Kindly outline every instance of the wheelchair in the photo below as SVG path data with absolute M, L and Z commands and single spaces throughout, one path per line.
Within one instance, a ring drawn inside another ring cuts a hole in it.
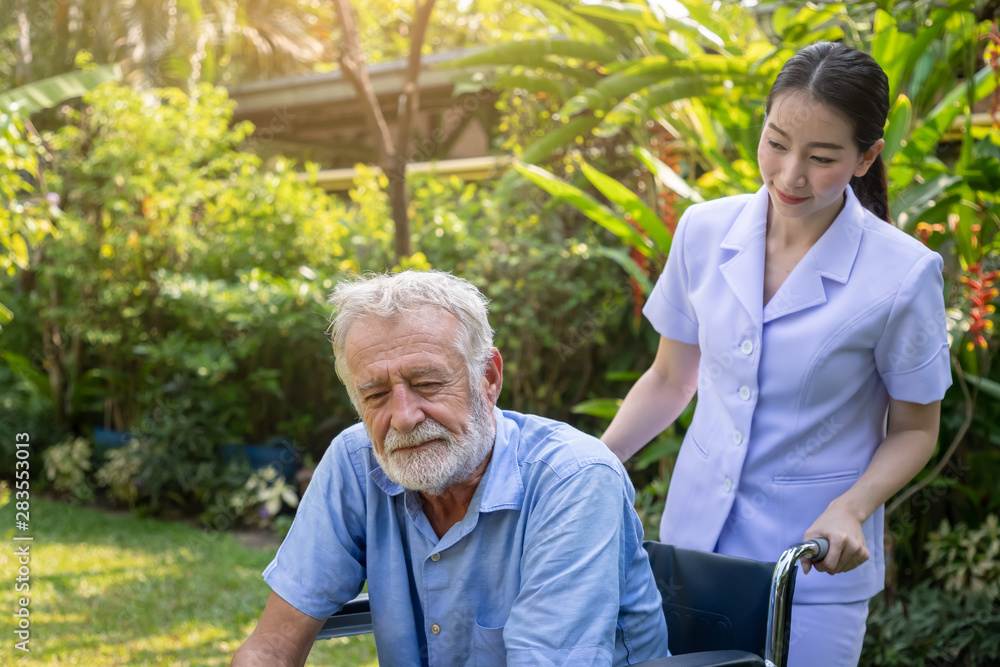
M 826 556 L 830 543 L 820 538 L 789 546 L 776 562 L 764 562 L 679 548 L 653 541 L 644 542 L 656 583 L 661 595 L 671 656 L 637 663 L 642 667 L 784 667 L 787 662 L 793 593 L 798 562 L 802 557 L 818 562 Z M 317 636 L 319 640 L 373 632 L 368 596 L 362 595 L 348 603 L 328 619 Z

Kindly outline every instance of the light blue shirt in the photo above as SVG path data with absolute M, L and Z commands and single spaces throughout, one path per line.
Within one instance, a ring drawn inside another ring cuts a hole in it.
M 661 336 L 700 346 L 697 408 L 673 469 L 659 540 L 675 545 L 767 561 L 776 561 L 784 548 L 797 541 L 833 500 L 848 490 L 863 474 L 885 436 L 888 398 L 924 404 L 941 399 L 951 382 L 940 256 L 909 235 L 865 210 L 848 186 L 844 208 L 764 306 L 763 287 L 768 190 L 691 206 L 678 224 L 667 265 L 643 311 Z M 861 601 L 881 590 L 884 582 L 883 509 L 879 508 L 862 526 L 871 558 L 859 568 L 832 577 L 820 574 L 797 578 L 794 601 L 816 603 Z
M 492 458 L 464 518 L 438 539 L 423 512 L 420 496 L 390 481 L 375 460 L 371 443 L 360 423 L 335 438 L 317 468 L 286 539 L 263 575 L 275 593 L 305 614 L 324 619 L 357 595 L 367 578 L 379 663 L 392 666 L 522 665 L 625 665 L 668 655 L 666 629 L 658 593 L 642 543 L 642 526 L 633 508 L 634 490 L 622 465 L 600 441 L 557 421 L 495 409 L 497 432 Z

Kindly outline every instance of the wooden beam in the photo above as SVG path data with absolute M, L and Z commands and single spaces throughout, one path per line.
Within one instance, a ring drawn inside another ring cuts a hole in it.
M 487 156 L 483 157 L 446 160 L 433 162 L 411 163 L 406 166 L 406 174 L 435 174 L 439 176 L 457 176 L 465 180 L 479 180 L 498 175 L 503 172 L 512 159 L 508 156 Z M 353 187 L 357 171 L 353 168 L 321 170 L 317 173 L 316 184 L 328 191 L 345 191 Z M 310 174 L 302 172 L 297 175 L 298 180 L 307 182 L 310 178 Z M 381 174 L 379 167 L 369 167 L 376 174 Z

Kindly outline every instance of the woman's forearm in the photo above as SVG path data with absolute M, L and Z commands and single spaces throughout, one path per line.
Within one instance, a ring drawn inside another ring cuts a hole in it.
M 940 402 L 924 405 L 894 401 L 890 405 L 889 429 L 886 437 L 876 450 L 872 460 L 862 477 L 843 495 L 833 502 L 842 506 L 860 521 L 865 521 L 882 505 L 920 472 L 930 459 L 936 447 L 939 426 Z

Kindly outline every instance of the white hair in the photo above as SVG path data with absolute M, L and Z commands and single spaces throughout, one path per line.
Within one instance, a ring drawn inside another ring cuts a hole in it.
M 400 273 L 369 274 L 339 283 L 330 294 L 329 301 L 336 308 L 330 331 L 338 375 L 345 385 L 355 408 L 359 408 L 359 402 L 344 355 L 346 340 L 350 328 L 359 321 L 370 317 L 392 320 L 408 313 L 415 313 L 429 307 L 436 307 L 452 314 L 459 321 L 455 344 L 466 363 L 470 389 L 483 374 L 491 357 L 490 352 L 493 346 L 493 331 L 488 323 L 487 310 L 488 300 L 471 282 L 444 272 L 407 270 Z

